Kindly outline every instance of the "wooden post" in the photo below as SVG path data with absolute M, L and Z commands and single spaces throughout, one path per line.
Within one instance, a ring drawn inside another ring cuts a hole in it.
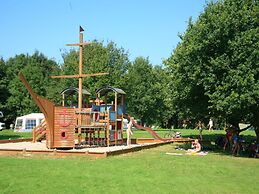
M 105 110 L 106 112 L 108 107 L 107 104 L 107 94 L 105 94 L 105 99 L 104 100 L 105 106 Z
M 65 94 L 63 92 L 62 97 L 62 105 L 64 108 L 65 104 Z
M 79 82 L 78 87 L 79 85 L 78 103 L 79 117 L 78 124 L 80 127 L 82 123 L 81 110 L 82 112 L 82 65 L 83 59 L 82 61 L 83 53 L 83 44 L 82 46 L 83 40 L 83 33 L 80 32 L 79 35 L 79 40 L 80 44 L 79 49 Z M 78 144 L 80 144 L 82 140 L 82 134 L 81 127 L 78 130 Z
M 123 117 L 124 119 L 124 112 L 123 114 L 124 108 L 124 95 L 122 95 L 121 100 L 122 113 L 121 120 L 122 118 L 121 127 L 121 134 L 122 144 L 123 142 L 123 130 L 124 122 Z
M 115 93 L 115 135 L 116 133 L 115 138 L 115 145 L 117 145 L 118 133 L 118 131 L 117 126 L 118 128 L 117 121 L 117 115 L 118 111 L 117 100 L 118 96 L 116 91 Z
M 108 114 L 107 125 L 107 145 L 109 148 L 110 144 L 110 113 L 109 109 L 107 110 Z
M 32 131 L 33 137 L 33 138 L 32 142 L 35 143 L 36 141 L 36 127 L 34 127 Z
M 81 112 L 82 106 L 82 67 L 83 59 L 82 61 L 83 57 L 83 46 L 84 45 L 80 44 L 79 55 L 79 88 L 78 103 L 78 107 Z M 83 43 L 83 33 L 80 33 L 79 37 L 80 41 L 80 43 Z

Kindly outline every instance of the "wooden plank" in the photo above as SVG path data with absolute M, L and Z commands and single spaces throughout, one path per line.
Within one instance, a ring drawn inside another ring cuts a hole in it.
M 54 76 L 50 76 L 50 78 L 76 78 L 89 77 L 100 76 L 110 74 L 105 72 L 103 73 L 96 73 L 88 74 L 74 75 L 66 75 Z
M 94 125 L 96 126 L 88 125 L 80 125 L 82 126 L 76 125 L 75 128 L 79 129 L 77 128 L 85 129 L 83 128 L 88 129 L 92 129 L 90 128 L 97 129 L 104 129 L 105 125 Z
M 75 111 L 78 110 L 74 108 L 60 107 L 55 107 L 55 120 L 54 124 L 55 128 L 54 133 L 54 141 L 53 143 L 55 148 L 71 148 L 75 147 L 75 141 L 74 143 L 75 137 L 75 132 L 74 127 L 75 123 Z
M 66 46 L 80 46 L 89 45 L 92 43 L 90 42 L 79 42 L 81 43 L 76 43 L 66 44 Z

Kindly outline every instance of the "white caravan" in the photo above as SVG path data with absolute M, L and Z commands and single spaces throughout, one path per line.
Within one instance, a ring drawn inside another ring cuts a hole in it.
M 14 131 L 17 132 L 32 132 L 32 130 L 34 127 L 39 125 L 44 118 L 44 114 L 42 113 L 33 113 L 19 117 L 16 118 L 15 127 Z

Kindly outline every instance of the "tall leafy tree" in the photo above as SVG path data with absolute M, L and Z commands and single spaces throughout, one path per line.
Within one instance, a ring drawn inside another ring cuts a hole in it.
M 147 122 L 150 117 L 149 107 L 153 104 L 152 94 L 150 89 L 152 84 L 152 66 L 149 62 L 149 60 L 142 57 L 139 57 L 135 59 L 135 61 L 130 65 L 126 79 L 127 81 L 127 86 L 126 90 L 127 94 L 127 112 L 137 118 L 141 119 L 142 122 Z
M 8 83 L 8 89 L 9 95 L 7 100 L 6 107 L 8 110 L 9 114 L 5 115 L 6 119 L 10 122 L 14 122 L 15 118 L 20 115 L 27 114 L 33 112 L 39 112 L 38 108 L 29 95 L 29 94 L 21 82 L 18 77 L 18 72 L 22 71 L 27 79 L 32 88 L 40 95 L 53 99 L 57 98 L 57 92 L 48 93 L 54 90 L 51 86 L 55 85 L 56 90 L 58 89 L 58 82 L 49 78 L 49 75 L 59 73 L 59 68 L 57 64 L 52 60 L 48 59 L 42 54 L 36 51 L 32 56 L 21 54 L 9 59 L 6 63 Z
M 6 67 L 5 62 L 1 57 L 0 60 L 0 112 L 1 110 L 4 114 L 4 116 L 7 112 L 6 105 L 5 107 L 9 94 L 7 86 L 8 85 L 8 81 L 6 73 Z M 5 119 L 5 118 L 6 117 L 2 118 Z
M 168 121 L 168 107 L 166 102 L 168 99 L 167 93 L 169 95 L 166 78 L 166 74 L 165 70 L 160 67 L 153 67 L 147 58 L 139 57 L 134 60 L 134 61 L 129 68 L 126 78 L 127 85 L 125 89 L 127 93 L 127 109 L 128 113 L 132 115 L 141 120 L 142 123 L 151 124 L 162 124 Z
M 86 49 L 84 51 L 84 57 L 85 71 L 91 73 L 105 72 L 109 73 L 108 75 L 95 77 L 89 77 L 84 83 L 88 86 L 93 87 L 90 90 L 94 89 L 94 92 L 98 88 L 104 85 L 109 85 L 120 88 L 123 86 L 123 78 L 128 68 L 129 62 L 128 55 L 123 48 L 117 48 L 117 46 L 114 42 L 110 42 L 105 45 L 101 42 L 94 41 L 93 44 L 86 46 Z
M 160 66 L 152 66 L 152 78 L 153 78 L 151 87 L 150 88 L 152 91 L 152 97 L 154 100 L 154 104 L 150 107 L 152 108 L 150 116 L 153 117 L 150 119 L 158 125 L 163 127 L 170 128 L 173 124 L 176 128 L 177 124 L 176 117 L 176 110 L 171 102 L 171 95 L 172 91 L 170 85 L 170 75 L 167 68 L 164 68 Z
M 259 12 L 258 1 L 250 0 L 234 1 L 236 0 L 227 0 L 209 3 L 196 22 L 190 21 L 186 32 L 180 36 L 182 40 L 175 50 L 172 56 L 164 62 L 171 69 L 174 79 L 172 84 L 175 90 L 173 94 L 174 98 L 174 102 L 185 114 L 200 117 L 208 115 L 213 116 L 220 116 L 226 118 L 228 122 L 237 125 L 237 123 L 242 121 L 249 122 L 255 127 L 258 143 L 259 141 L 259 62 Z

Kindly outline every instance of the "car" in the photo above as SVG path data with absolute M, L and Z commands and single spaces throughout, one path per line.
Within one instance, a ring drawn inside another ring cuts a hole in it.
M 5 123 L 0 122 L 0 130 L 1 132 L 4 128 L 5 130 Z

